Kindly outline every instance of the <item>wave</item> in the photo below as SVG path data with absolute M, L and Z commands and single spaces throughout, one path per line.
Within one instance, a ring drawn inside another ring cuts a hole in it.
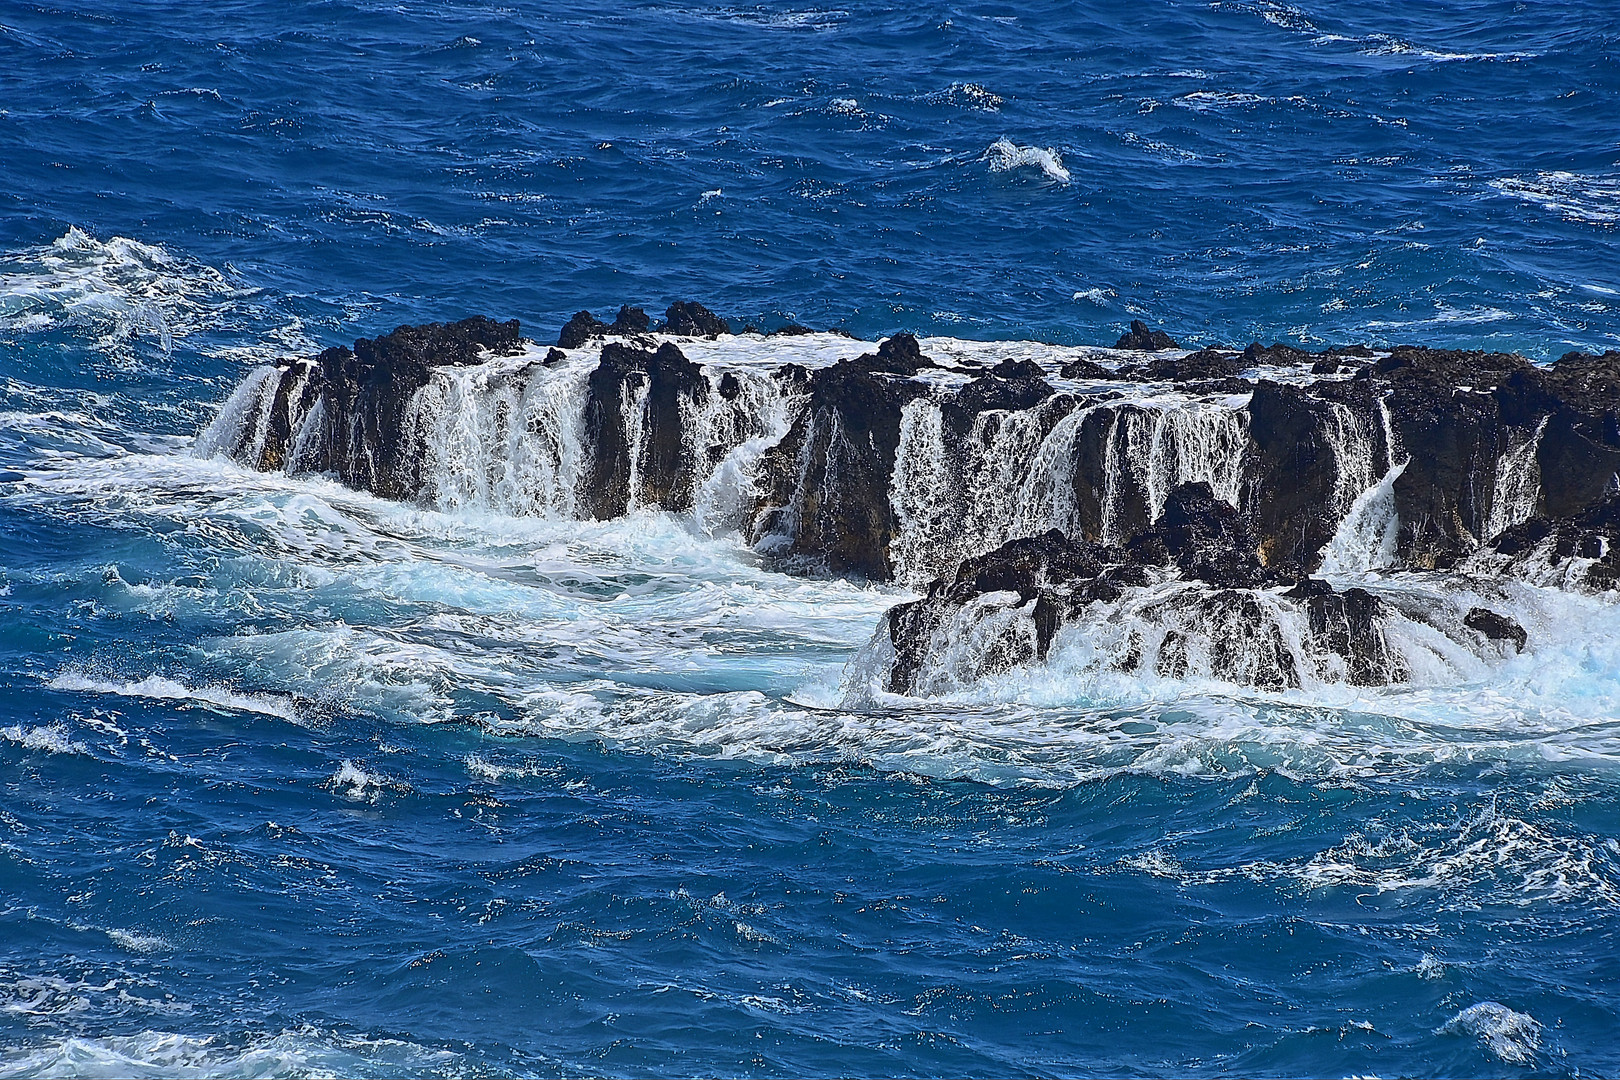
M 348 800 L 373 803 L 377 802 L 390 792 L 407 792 L 411 790 L 409 785 L 390 778 L 376 771 L 369 770 L 346 758 L 324 785 Z
M 56 754 L 69 754 L 88 755 L 90 751 L 86 744 L 72 739 L 65 725 L 58 723 L 29 727 L 14 725 L 0 729 L 0 737 L 27 750 L 40 751 Z
M 283 695 L 239 692 L 220 685 L 192 687 L 171 678 L 155 675 L 132 681 L 120 681 L 95 677 L 80 672 L 66 671 L 48 680 L 46 685 L 55 690 L 197 703 L 237 711 L 257 713 L 295 721 L 300 719 L 300 713 L 293 699 Z
M 1052 148 L 1019 146 L 1004 137 L 989 145 L 984 156 L 992 172 L 1004 172 L 1026 167 L 1038 168 L 1048 178 L 1062 184 L 1069 184 L 1072 178 L 1070 172 L 1063 164 L 1061 156 Z
M 924 95 L 923 100 L 932 103 L 985 112 L 998 112 L 1005 101 L 1002 96 L 977 83 L 952 82 L 947 88 Z
M 85 329 L 96 335 L 98 348 L 112 351 L 139 337 L 153 337 L 165 354 L 179 340 L 222 325 L 240 304 L 257 294 L 214 268 L 174 254 L 163 247 L 117 236 L 101 241 L 76 228 L 72 228 L 48 245 L 0 255 L 0 334 L 36 333 L 58 327 Z
M 1117 869 L 1172 880 L 1186 888 L 1205 888 L 1242 880 L 1305 891 L 1350 890 L 1369 898 L 1390 894 L 1397 903 L 1421 903 L 1439 911 L 1475 911 L 1482 904 L 1520 908 L 1568 905 L 1610 910 L 1620 908 L 1620 845 L 1608 837 L 1572 831 L 1560 823 L 1533 820 L 1527 808 L 1514 813 L 1492 801 L 1449 819 L 1444 808 L 1437 816 L 1401 821 L 1373 818 L 1326 850 L 1288 860 L 1259 860 L 1231 867 L 1191 868 L 1166 849 L 1153 848 L 1119 861 Z M 1425 977 L 1436 977 L 1440 965 L 1431 959 Z M 1257 779 L 1237 802 L 1257 793 Z
M 1469 1006 L 1461 1011 L 1438 1030 L 1436 1034 L 1460 1034 L 1474 1037 L 1494 1056 L 1508 1064 L 1526 1066 L 1534 1064 L 1542 1043 L 1543 1026 L 1530 1015 L 1513 1010 L 1495 1001 L 1484 1001 Z
M 840 28 L 851 15 L 848 11 L 836 8 L 824 9 L 811 8 L 799 9 L 769 10 L 762 8 L 743 8 L 721 7 L 709 9 L 672 9 L 672 13 L 702 20 L 746 25 L 768 30 L 823 32 Z
M 1183 107 L 1202 112 L 1218 111 L 1227 109 L 1267 103 L 1270 99 L 1263 96 L 1244 92 L 1218 91 L 1197 91 L 1173 99 L 1174 103 Z

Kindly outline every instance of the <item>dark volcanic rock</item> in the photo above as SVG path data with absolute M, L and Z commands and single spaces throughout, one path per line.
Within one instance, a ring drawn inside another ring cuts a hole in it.
M 1097 577 L 1107 565 L 1125 562 L 1125 556 L 1120 550 L 1081 540 L 1071 540 L 1056 529 L 1038 536 L 1011 540 L 992 552 L 962 561 L 942 593 L 949 599 L 959 602 L 987 592 L 1014 591 L 1024 600 L 1032 599 L 1046 589 L 1083 577 Z
M 522 345 L 519 323 L 473 317 L 456 323 L 403 326 L 380 338 L 356 340 L 353 349 L 338 347 L 325 350 L 317 358 L 299 393 L 310 401 L 317 394 L 325 400 L 325 431 L 311 444 L 318 447 L 318 458 L 304 464 L 312 471 L 332 471 L 346 484 L 390 498 L 412 498 L 418 491 L 420 462 L 411 455 L 401 429 L 409 401 L 428 382 L 432 368 L 480 363 L 485 352 L 501 355 L 518 351 Z M 289 451 L 290 417 L 297 410 L 291 396 L 300 378 L 298 365 L 283 371 L 271 417 L 271 431 L 257 468 L 284 468 Z
M 812 334 L 816 331 L 792 321 L 768 332 L 766 336 L 770 337 L 779 336 L 800 336 Z
M 705 373 L 674 346 L 651 352 L 646 313 L 626 305 L 610 326 L 581 311 L 564 328 L 559 343 L 575 350 L 607 334 L 638 342 L 605 346 L 580 404 L 590 451 L 576 504 L 593 517 L 614 516 L 634 505 L 689 509 L 695 484 L 731 449 L 776 427 L 779 414 L 751 426 L 732 417 L 786 408 L 788 434 L 759 458 L 756 492 L 734 510 L 751 536 L 790 564 L 879 579 L 891 578 L 897 518 L 896 458 L 905 408 L 927 394 L 940 416 L 913 409 L 908 434 L 927 467 L 905 472 L 908 542 L 929 529 L 958 535 L 905 547 L 907 573 L 942 571 L 1014 531 L 1060 524 L 1075 545 L 1106 540 L 1120 545 L 1119 558 L 1096 573 L 1070 572 L 1061 587 L 1010 590 L 1041 609 L 1030 645 L 1038 655 L 1070 604 L 1120 588 L 1121 566 L 1243 594 L 1313 575 L 1356 498 L 1383 477 L 1381 502 L 1358 504 L 1395 523 L 1395 568 L 1443 569 L 1469 558 L 1470 568 L 1601 590 L 1620 586 L 1620 352 L 1569 355 L 1539 368 L 1516 355 L 1399 346 L 1380 358 L 1357 346 L 1312 355 L 1285 344 L 1138 356 L 1121 373 L 1081 359 L 1062 368 L 1073 378 L 1174 380 L 1172 400 L 1144 403 L 1128 392 L 1057 392 L 1041 365 L 1021 359 L 920 380 L 934 365 L 911 334 L 896 334 L 861 356 L 813 371 L 790 363 L 775 369 L 776 388 L 738 371 Z M 351 485 L 400 499 L 424 495 L 420 441 L 406 414 L 435 367 L 467 364 L 520 347 L 517 324 L 474 319 L 407 328 L 288 366 L 269 382 L 227 451 L 257 467 L 327 470 Z M 1347 657 L 1372 655 L 1366 628 L 1384 618 L 1371 601 L 1347 592 L 1332 599 L 1301 597 L 1327 650 Z M 724 334 L 727 324 L 701 305 L 676 303 L 667 311 L 665 329 L 678 334 Z M 1329 366 L 1355 375 L 1312 382 L 1241 379 L 1254 366 Z M 1188 476 L 1214 477 L 1236 506 L 1217 500 L 1207 486 L 1174 486 Z M 1390 671 L 1388 657 L 1346 667 L 1352 680 Z M 1205 614 L 1249 610 L 1249 601 L 1205 599 Z M 534 366 L 593 363 L 556 348 Z M 1161 336 L 1137 324 L 1127 337 L 1143 348 L 1158 347 Z M 500 377 L 520 385 L 526 373 L 507 370 Z
M 623 305 L 609 330 L 614 334 L 624 336 L 648 333 L 650 326 L 650 319 L 641 308 Z
M 784 439 L 763 456 L 760 480 L 761 499 L 750 527 L 751 538 L 766 551 L 793 561 L 819 565 L 831 572 L 888 581 L 894 573 L 888 547 L 895 531 L 895 515 L 889 496 L 904 406 L 928 390 L 909 377 L 933 363 L 922 355 L 913 335 L 898 334 L 884 341 L 876 352 L 811 372 L 805 379 L 806 403 Z
M 1241 357 L 1246 367 L 1253 367 L 1262 365 L 1275 366 L 1291 366 L 1312 362 L 1315 358 L 1313 354 L 1289 345 L 1278 343 L 1265 347 L 1254 341 L 1245 349 Z
M 1180 381 L 1220 379 L 1236 377 L 1250 366 L 1240 354 L 1210 347 L 1202 349 L 1179 358 L 1159 358 L 1129 370 L 1132 375 L 1148 380 L 1171 380 Z
M 1295 576 L 1312 572 L 1319 566 L 1322 550 L 1335 533 L 1343 507 L 1335 504 L 1341 464 L 1336 450 L 1334 428 L 1343 426 L 1343 415 L 1333 416 L 1334 399 L 1323 397 L 1321 389 L 1261 380 L 1254 387 L 1249 407 L 1249 433 L 1253 449 L 1247 471 L 1251 479 L 1245 490 L 1244 509 L 1259 538 L 1261 562 L 1278 573 Z M 1340 394 L 1351 403 L 1345 407 L 1369 434 L 1375 431 L 1375 400 L 1359 390 Z M 1380 438 L 1374 445 L 1373 474 L 1382 475 L 1389 463 Z
M 1464 618 L 1464 625 L 1479 632 L 1489 639 L 1510 641 L 1514 644 L 1516 652 L 1523 652 L 1527 642 L 1527 633 L 1516 620 L 1484 608 L 1473 607 Z
M 669 342 L 652 352 L 615 343 L 604 346 L 598 366 L 589 376 L 584 429 L 591 448 L 590 467 L 580 493 L 589 514 L 600 520 L 623 515 L 633 504 L 681 511 L 690 507 L 695 470 L 691 451 L 684 438 L 684 411 L 702 406 L 710 389 L 701 369 Z M 638 458 L 633 461 L 634 433 L 626 429 L 627 404 L 644 393 L 646 404 Z
M 1178 678 L 1204 672 L 1229 681 L 1273 691 L 1299 687 L 1301 680 L 1300 664 L 1281 628 L 1259 597 L 1251 590 L 1223 589 L 1208 593 L 1191 593 L 1177 599 L 1175 604 L 1153 612 L 1155 617 L 1172 625 L 1162 639 L 1152 671 L 1161 677 Z M 1202 653 L 1201 672 L 1194 672 L 1193 658 Z
M 1612 495 L 1599 504 L 1569 518 L 1533 517 L 1504 531 L 1491 545 L 1496 552 L 1507 556 L 1531 578 L 1544 578 L 1551 569 L 1568 572 L 1574 583 L 1598 590 L 1620 589 L 1620 495 Z
M 1159 351 L 1179 348 L 1178 344 L 1165 332 L 1158 330 L 1150 330 L 1141 320 L 1133 320 L 1130 324 L 1128 331 L 1118 339 L 1115 348 L 1143 351 Z
M 1377 596 L 1358 587 L 1339 593 L 1326 581 L 1308 579 L 1295 586 L 1287 595 L 1304 603 L 1311 640 L 1320 652 L 1335 654 L 1345 662 L 1344 681 L 1353 685 L 1376 686 L 1405 681 L 1411 675 L 1403 660 L 1390 649 L 1383 628 L 1389 616 L 1388 608 Z
M 1421 349 L 1401 346 L 1360 374 L 1383 388 L 1397 440 L 1411 460 L 1395 484 L 1396 508 L 1400 518 L 1399 548 L 1406 564 L 1423 568 L 1447 568 L 1488 538 L 1499 461 L 1510 448 L 1533 439 L 1545 397 L 1530 363 L 1518 355 Z
M 1537 370 L 1538 382 L 1553 399 L 1552 412 L 1540 438 L 1537 455 L 1541 486 L 1541 501 L 1537 511 L 1556 517 L 1576 517 L 1607 499 L 1615 489 L 1615 476 L 1620 473 L 1620 350 L 1598 356 L 1576 353 L 1567 354 L 1548 369 Z
M 1040 367 L 1031 361 L 1002 360 L 998 365 L 959 388 L 943 406 L 946 418 L 956 432 L 965 432 L 975 416 L 987 410 L 1023 411 L 1040 404 L 1055 393 Z
M 609 330 L 608 326 L 597 319 L 587 311 L 579 311 L 567 322 L 559 333 L 558 346 L 565 349 L 581 348 L 593 338 L 604 336 Z
M 1110 380 L 1120 377 L 1116 372 L 1096 362 L 1082 358 L 1078 358 L 1063 363 L 1060 368 L 1060 373 L 1064 378 L 1092 380 Z
M 1252 587 L 1268 582 L 1271 578 L 1259 561 L 1257 540 L 1245 517 L 1234 507 L 1214 497 L 1207 483 L 1184 484 L 1171 491 L 1156 529 L 1132 542 L 1137 545 L 1148 539 L 1158 539 L 1186 576 L 1228 588 Z
M 1064 625 L 1085 617 L 1090 605 L 1120 603 L 1144 629 L 1132 631 L 1130 647 L 1113 655 L 1114 666 L 1176 679 L 1200 674 L 1273 691 L 1299 687 L 1308 674 L 1371 687 L 1404 681 L 1411 675 L 1403 659 L 1390 647 L 1384 629 L 1394 613 L 1376 596 L 1358 587 L 1340 593 L 1325 581 L 1307 579 L 1281 595 L 1228 576 L 1211 587 L 1191 582 L 1165 597 L 1130 606 L 1132 592 L 1165 580 L 1169 546 L 1196 571 L 1224 561 L 1199 557 L 1232 528 L 1226 513 L 1203 493 L 1188 488 L 1173 498 L 1173 521 L 1121 549 L 1067 539 L 1060 531 L 1011 541 L 994 551 L 963 562 L 954 574 L 934 581 L 923 598 L 890 610 L 885 621 L 891 655 L 884 685 L 892 693 L 932 692 L 942 663 L 970 663 L 971 671 L 948 673 L 950 679 L 973 678 L 1046 659 L 1055 636 Z M 976 648 L 965 652 L 953 646 L 962 636 L 971 636 Z M 1095 628 L 1121 619 L 1116 613 L 1087 624 Z M 1155 643 L 1142 638 L 1152 625 L 1163 629 Z M 1291 610 L 1293 629 L 1284 631 Z
M 1040 536 L 1012 540 L 992 552 L 963 561 L 953 575 L 934 581 L 923 599 L 892 608 L 885 618 L 894 655 L 885 682 L 891 693 L 913 693 L 918 673 L 939 643 L 936 638 L 969 603 L 982 596 L 1006 592 L 1017 593 L 1019 607 L 1027 608 L 1033 623 L 1033 635 L 1028 642 L 1010 642 L 991 666 L 1003 669 L 1017 663 L 1045 659 L 1052 638 L 1067 613 L 1092 601 L 1117 599 L 1125 586 L 1146 584 L 1141 568 L 1121 565 L 1127 558 L 1122 551 L 1081 540 L 1071 540 L 1055 529 Z
M 662 330 L 670 335 L 712 337 L 730 333 L 730 328 L 726 321 L 702 305 L 694 302 L 674 302 L 667 309 Z
M 922 354 L 917 339 L 910 333 L 898 333 L 881 341 L 875 354 L 868 354 L 849 362 L 860 365 L 870 371 L 914 377 L 919 371 L 936 366 L 933 361 Z

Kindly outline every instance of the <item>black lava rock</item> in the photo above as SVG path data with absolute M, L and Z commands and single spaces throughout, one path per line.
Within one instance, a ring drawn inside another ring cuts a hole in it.
M 593 338 L 605 336 L 609 330 L 608 326 L 597 319 L 587 311 L 579 311 L 567 322 L 559 333 L 558 346 L 565 349 L 580 348 Z
M 1130 324 L 1128 331 L 1118 339 L 1114 348 L 1144 351 L 1159 351 L 1179 348 L 1178 344 L 1165 332 L 1158 330 L 1150 330 L 1141 320 L 1133 320 Z
M 731 332 L 726 321 L 702 305 L 694 302 L 675 302 L 670 305 L 666 312 L 663 332 L 673 335 L 713 337 Z
M 623 336 L 647 333 L 650 327 L 650 319 L 641 308 L 623 304 L 614 322 L 609 329 L 611 333 Z
M 1474 607 L 1465 615 L 1464 622 L 1466 626 L 1479 632 L 1489 639 L 1510 641 L 1514 644 L 1516 652 L 1522 652 L 1527 644 L 1527 632 L 1516 620 L 1484 608 Z

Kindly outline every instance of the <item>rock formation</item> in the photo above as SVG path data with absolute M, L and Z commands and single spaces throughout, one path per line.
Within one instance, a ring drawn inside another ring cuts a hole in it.
M 1113 665 L 1173 679 L 1198 674 L 1279 689 L 1317 678 L 1375 686 L 1411 676 L 1389 628 L 1422 624 L 1474 650 L 1527 648 L 1524 625 L 1488 608 L 1400 608 L 1364 576 L 1401 571 L 1483 575 L 1589 591 L 1620 588 L 1620 352 L 1569 355 L 1542 367 L 1512 355 L 1400 346 L 1383 353 L 1356 347 L 1311 354 L 1285 344 L 1187 352 L 1136 322 L 1114 350 L 1080 350 L 1045 362 L 1017 346 L 976 345 L 975 361 L 930 356 L 909 333 L 867 347 L 788 324 L 761 354 L 701 304 L 676 302 L 656 332 L 642 309 L 624 306 L 611 325 L 580 311 L 548 349 L 522 341 L 517 323 L 480 318 L 408 328 L 251 375 L 198 446 L 260 468 L 323 473 L 386 497 L 603 519 L 654 507 L 734 530 L 784 569 L 907 583 L 926 595 L 893 611 L 884 626 L 894 659 L 884 682 L 895 692 L 935 692 L 949 641 L 956 679 L 1046 659 L 1060 634 L 1108 614 Z M 959 645 L 970 637 L 982 646 L 968 664 Z

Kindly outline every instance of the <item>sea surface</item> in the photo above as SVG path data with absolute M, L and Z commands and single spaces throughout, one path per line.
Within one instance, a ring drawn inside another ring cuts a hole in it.
M 972 340 L 1107 345 L 1136 317 L 1189 345 L 1413 343 L 1520 351 L 1536 360 L 1620 346 L 1620 11 L 1608 0 L 1285 3 L 1175 0 L 930 6 L 325 0 L 300 3 L 0 2 L 0 1076 L 565 1075 L 1617 1075 L 1620 1067 L 1620 615 L 1613 601 L 1569 595 L 1544 603 L 1526 654 L 1454 685 L 1267 695 L 1209 683 L 1087 683 L 1054 666 L 936 700 L 859 704 L 847 667 L 906 588 L 783 575 L 727 532 L 657 512 L 597 523 L 388 502 L 317 477 L 260 474 L 198 452 L 196 438 L 252 368 L 424 320 L 513 316 L 544 343 L 572 312 L 696 299 L 735 321 Z

